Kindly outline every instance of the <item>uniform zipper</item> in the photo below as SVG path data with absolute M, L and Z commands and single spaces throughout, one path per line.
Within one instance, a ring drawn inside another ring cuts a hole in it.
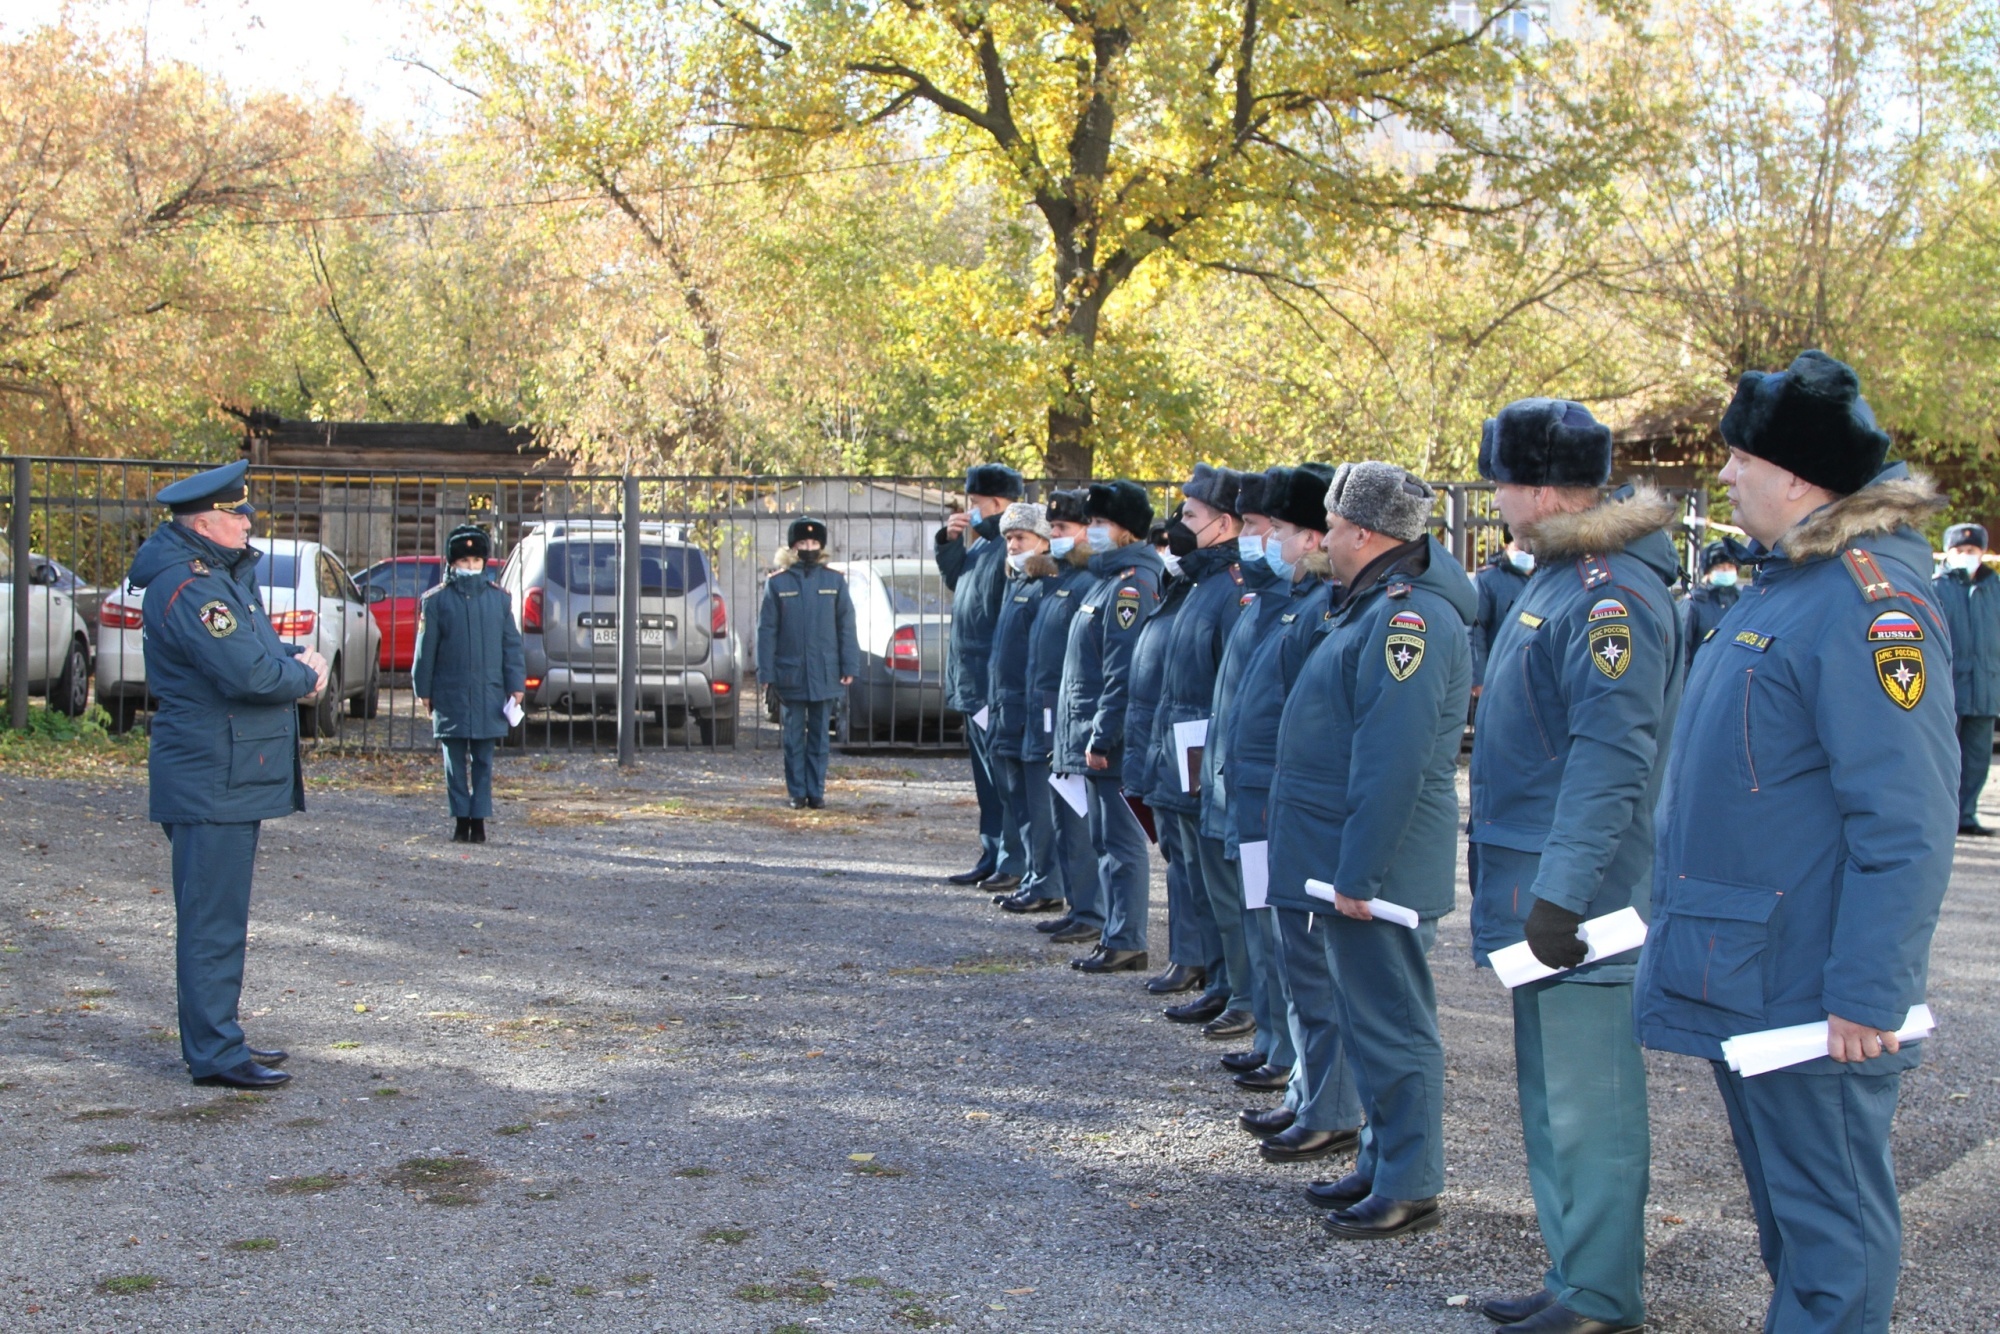
M 1761 790 L 1755 767 L 1751 744 L 1750 721 L 1750 711 L 1752 688 L 1754 681 L 1754 667 L 1745 669 L 1745 682 L 1743 696 L 1742 720 L 1743 728 L 1743 750 L 1750 781 L 1750 791 L 1755 792 Z

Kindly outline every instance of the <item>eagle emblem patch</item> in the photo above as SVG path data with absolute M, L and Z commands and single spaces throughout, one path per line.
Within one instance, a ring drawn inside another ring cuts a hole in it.
M 1407 681 L 1419 668 L 1425 652 L 1425 641 L 1421 635 L 1397 632 L 1388 636 L 1385 645 L 1386 664 L 1391 675 L 1398 682 Z
M 1906 612 L 1893 610 L 1883 612 L 1872 621 L 1867 632 L 1867 639 L 1872 642 L 1888 641 L 1893 642 L 1914 642 L 1923 640 L 1925 636 L 1920 623 Z
M 1115 597 L 1114 614 L 1118 627 L 1122 630 L 1130 630 L 1138 619 L 1140 603 L 1138 589 L 1129 586 L 1120 589 Z
M 212 600 L 202 605 L 197 614 L 200 622 L 212 636 L 219 639 L 232 634 L 237 627 L 237 621 L 233 613 L 226 603 L 220 600 Z
M 1878 680 L 1890 700 L 1905 711 L 1914 709 L 1923 696 L 1926 682 L 1925 666 L 1922 649 L 1911 645 L 1882 646 L 1874 651 L 1874 661 Z
M 1591 663 L 1605 676 L 1614 680 L 1622 677 L 1629 665 L 1632 653 L 1632 643 L 1629 626 L 1621 622 L 1597 626 L 1589 631 L 1588 644 Z

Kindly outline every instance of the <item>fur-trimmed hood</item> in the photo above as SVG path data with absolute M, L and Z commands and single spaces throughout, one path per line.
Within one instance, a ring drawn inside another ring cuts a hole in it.
M 1679 510 L 1673 500 L 1650 486 L 1635 487 L 1629 497 L 1609 496 L 1587 510 L 1550 515 L 1534 525 L 1520 525 L 1519 534 L 1540 564 L 1574 559 L 1591 554 L 1605 556 L 1621 553 L 1646 536 L 1661 531 L 1673 523 Z
M 1948 503 L 1928 474 L 1899 465 L 1892 465 L 1868 485 L 1817 510 L 1798 523 L 1781 538 L 1777 547 L 1794 562 L 1832 556 L 1869 538 L 1889 535 L 1904 527 L 1919 528 Z
M 1037 552 L 1030 555 L 1018 577 L 1033 579 L 1058 577 L 1061 572 L 1056 560 L 1046 552 Z
M 798 555 L 796 549 L 788 546 L 779 549 L 774 559 L 775 568 L 779 571 L 790 570 L 799 564 Z M 828 562 L 823 551 L 819 568 L 825 568 Z
M 1329 582 L 1335 582 L 1335 576 L 1328 556 L 1324 551 L 1314 550 L 1304 554 L 1295 566 L 1293 581 L 1295 585 L 1317 579 Z

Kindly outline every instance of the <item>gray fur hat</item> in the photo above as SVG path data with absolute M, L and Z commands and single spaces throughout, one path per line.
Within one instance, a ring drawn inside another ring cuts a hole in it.
M 1956 545 L 1969 544 L 1984 548 L 1989 546 L 1987 530 L 1984 526 L 1973 522 L 1965 522 L 1950 526 L 1944 531 L 1943 546 L 1948 549 Z
M 1428 484 L 1397 465 L 1376 461 L 1340 464 L 1325 494 L 1325 509 L 1361 527 L 1404 543 L 1423 535 L 1435 501 L 1435 492 Z
M 1011 531 L 1026 531 L 1048 540 L 1051 531 L 1046 516 L 1045 507 L 1039 503 L 1017 501 L 1010 504 L 1000 518 L 1000 532 L 1003 537 Z

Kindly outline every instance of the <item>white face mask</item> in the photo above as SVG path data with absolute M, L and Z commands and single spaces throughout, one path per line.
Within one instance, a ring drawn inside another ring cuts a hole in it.
M 1067 536 L 1057 536 L 1050 539 L 1049 555 L 1059 559 L 1068 555 L 1075 545 L 1075 538 Z
M 1737 571 L 1733 570 L 1712 572 L 1708 577 L 1708 581 L 1711 586 L 1721 588 L 1733 588 L 1738 584 L 1739 576 Z
M 1179 576 L 1181 572 L 1181 558 L 1170 551 L 1161 552 L 1164 565 L 1170 575 Z
M 1949 568 L 1970 574 L 1975 572 L 1983 562 L 1982 557 L 1976 553 L 1949 552 L 1944 556 L 1944 564 Z
M 1536 563 L 1534 555 L 1529 552 L 1514 552 L 1509 554 L 1510 561 L 1515 568 L 1524 574 L 1532 573 L 1535 568 Z
M 1007 557 L 1008 566 L 1017 573 L 1024 571 L 1032 553 L 1026 552 L 1010 552 Z
M 1086 539 L 1094 551 L 1102 551 L 1111 550 L 1113 543 L 1109 525 L 1093 524 L 1086 529 Z
M 1262 535 L 1242 534 L 1237 538 L 1240 563 L 1253 564 L 1262 559 L 1266 550 L 1266 541 Z

